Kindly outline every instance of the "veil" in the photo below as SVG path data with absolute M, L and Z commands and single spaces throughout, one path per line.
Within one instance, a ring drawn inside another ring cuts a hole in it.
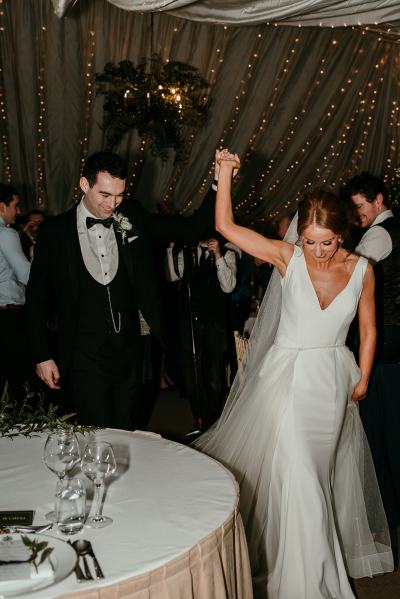
M 279 356 L 279 376 L 274 374 L 274 341 L 280 320 L 282 291 L 280 273 L 274 269 L 249 339 L 247 354 L 240 365 L 221 416 L 214 425 L 193 443 L 193 447 L 217 459 L 233 472 L 240 486 L 240 509 L 246 532 L 253 573 L 266 572 L 265 533 L 268 520 L 268 497 L 273 459 L 282 420 L 290 393 L 290 381 L 296 353 L 290 352 L 284 364 Z M 346 413 L 337 451 L 334 473 L 333 492 L 334 511 L 349 573 L 354 579 L 393 570 L 393 559 L 390 547 L 390 537 L 370 451 L 357 406 L 349 397 Z M 297 228 L 298 216 L 296 213 L 283 240 L 295 245 L 298 239 Z M 270 414 L 274 415 L 270 422 L 257 416 L 266 403 Z M 269 353 L 268 378 L 262 377 L 264 362 Z
M 274 268 L 258 312 L 249 340 L 246 354 L 238 369 L 237 374 L 232 385 L 222 413 L 218 421 L 193 444 L 196 448 L 201 449 L 207 445 L 210 439 L 228 420 L 236 404 L 241 399 L 243 390 L 249 377 L 251 378 L 251 373 L 258 372 L 268 351 L 273 344 L 280 320 L 282 291 L 281 284 L 281 277 L 278 270 Z M 298 239 L 297 227 L 298 217 L 297 212 L 290 224 L 283 240 L 295 245 Z

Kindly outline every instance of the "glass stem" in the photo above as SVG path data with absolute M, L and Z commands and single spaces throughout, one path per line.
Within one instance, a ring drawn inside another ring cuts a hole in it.
M 99 484 L 95 483 L 95 514 L 93 518 L 95 520 L 100 520 L 101 518 L 101 509 L 102 491 L 103 483 Z
M 59 512 L 60 498 L 56 495 L 54 506 L 54 517 L 55 521 L 57 521 Z M 57 474 L 59 481 L 62 481 L 64 478 L 66 473 L 64 471 L 63 473 L 57 472 Z

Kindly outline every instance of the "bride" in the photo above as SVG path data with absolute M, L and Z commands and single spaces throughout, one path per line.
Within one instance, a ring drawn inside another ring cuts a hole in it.
M 342 249 L 341 242 L 347 228 L 346 211 L 335 195 L 321 190 L 308 193 L 298 207 L 297 236 L 292 223 L 288 242 L 268 239 L 234 223 L 231 201 L 231 183 L 233 171 L 240 166 L 239 158 L 225 152 L 216 154 L 220 165 L 216 209 L 216 229 L 230 241 L 252 255 L 273 264 L 275 270 L 250 340 L 247 364 L 238 373 L 220 420 L 195 443 L 195 447 L 221 461 L 234 473 L 241 487 L 240 509 L 246 528 L 256 599 L 349 599 L 354 597 L 347 575 L 357 578 L 394 570 L 386 521 L 368 448 L 358 413 L 357 402 L 365 398 L 375 350 L 374 274 L 368 262 Z M 360 326 L 360 369 L 345 344 L 348 328 L 358 309 Z

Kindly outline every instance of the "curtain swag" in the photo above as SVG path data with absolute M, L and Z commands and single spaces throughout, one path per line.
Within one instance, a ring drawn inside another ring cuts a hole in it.
M 398 0 L 244 0 L 231 0 L 227 9 L 225 0 L 107 0 L 112 4 L 119 8 L 130 11 L 147 12 L 166 12 L 180 18 L 217 24 L 228 24 L 239 25 L 260 24 L 268 22 L 278 22 L 288 25 L 321 26 L 338 26 L 376 24 L 386 22 L 390 22 L 400 19 L 400 4 Z M 58 17 L 63 17 L 67 9 L 80 0 L 53 0 L 54 10 Z
M 200 127 L 188 127 L 183 159 L 175 164 L 173 151 L 165 162 L 151 155 L 149 139 L 135 130 L 127 133 L 115 149 L 129 165 L 129 194 L 151 210 L 163 202 L 170 210 L 188 214 L 199 205 L 213 178 L 213 160 L 216 147 L 228 147 L 240 154 L 243 166 L 235 181 L 235 207 L 244 224 L 290 212 L 305 191 L 318 185 L 335 191 L 355 173 L 366 170 L 385 177 L 389 187 L 398 177 L 400 162 L 400 69 L 399 38 L 397 26 L 305 27 L 262 25 L 247 26 L 217 25 L 177 18 L 164 12 L 144 13 L 124 11 L 105 0 L 78 0 L 63 20 L 57 17 L 50 0 L 6 0 L 0 13 L 0 180 L 14 183 L 28 207 L 39 206 L 56 215 L 80 199 L 79 179 L 81 167 L 88 154 L 105 148 L 104 98 L 96 94 L 96 73 L 102 72 L 106 63 L 128 60 L 137 65 L 148 61 L 156 52 L 164 62 L 179 61 L 194 66 L 208 83 L 203 99 L 211 104 L 206 123 Z

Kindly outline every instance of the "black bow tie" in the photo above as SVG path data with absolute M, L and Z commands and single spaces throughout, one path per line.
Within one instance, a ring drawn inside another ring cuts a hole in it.
M 114 219 L 111 217 L 104 219 L 98 219 L 91 217 L 87 217 L 86 220 L 86 225 L 88 229 L 89 229 L 96 224 L 100 224 L 106 227 L 106 228 L 110 228 L 111 225 Z

